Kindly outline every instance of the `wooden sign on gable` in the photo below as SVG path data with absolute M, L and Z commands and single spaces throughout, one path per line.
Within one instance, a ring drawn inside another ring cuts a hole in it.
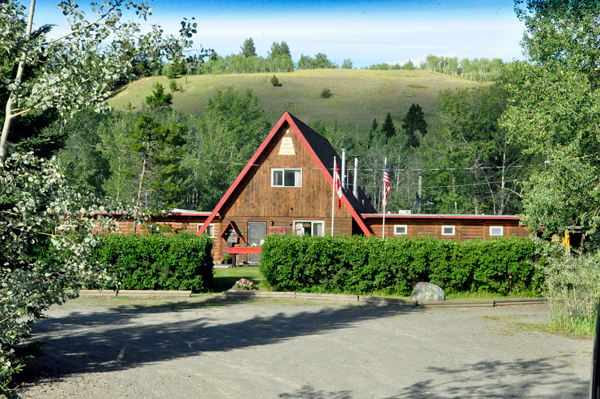
M 280 148 L 279 153 L 279 155 L 296 155 L 295 152 L 293 142 L 291 137 L 283 137 Z

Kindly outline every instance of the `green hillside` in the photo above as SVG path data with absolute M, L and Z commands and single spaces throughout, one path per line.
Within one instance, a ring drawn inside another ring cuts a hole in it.
M 254 74 L 201 75 L 184 77 L 175 80 L 184 90 L 174 93 L 174 108 L 187 113 L 200 114 L 209 99 L 214 95 L 215 89 L 224 89 L 230 86 L 241 92 L 251 88 L 261 99 L 260 106 L 264 109 L 272 122 L 277 121 L 284 111 L 288 111 L 308 123 L 320 120 L 329 124 L 337 118 L 345 125 L 355 122 L 360 130 L 368 130 L 374 117 L 381 123 L 388 111 L 392 114 L 393 119 L 397 121 L 403 118 L 412 103 L 419 103 L 427 115 L 433 112 L 436 99 L 440 90 L 462 87 L 478 87 L 479 83 L 438 73 L 419 70 L 408 71 L 402 70 L 379 71 L 373 70 L 321 69 L 318 70 L 300 70 L 288 73 L 277 73 L 281 86 L 275 87 L 270 84 L 272 73 Z M 120 90 L 108 103 L 117 109 L 124 109 L 129 102 L 135 108 L 141 107 L 146 96 L 150 95 L 152 87 L 157 81 L 168 88 L 168 79 L 162 76 L 141 79 L 130 84 Z M 320 94 L 324 87 L 331 89 L 333 95 L 327 99 L 320 98 Z

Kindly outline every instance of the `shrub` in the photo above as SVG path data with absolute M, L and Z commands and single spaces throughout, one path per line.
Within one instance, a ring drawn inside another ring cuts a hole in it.
M 277 77 L 274 74 L 270 81 L 273 86 L 275 86 L 279 85 L 279 81 Z
M 262 248 L 260 270 L 274 290 L 291 291 L 345 292 L 356 294 L 379 292 L 400 295 L 410 295 L 415 284 L 421 281 L 431 282 L 441 286 L 446 293 L 486 291 L 502 294 L 517 292 L 539 293 L 542 283 L 541 271 L 535 267 L 536 259 L 536 245 L 532 240 L 525 238 L 507 238 L 495 240 L 477 240 L 461 241 L 443 240 L 431 237 L 387 239 L 383 240 L 373 237 L 321 237 L 269 236 Z
M 545 276 L 545 293 L 551 305 L 551 322 L 558 330 L 579 335 L 593 335 L 598 307 L 598 299 L 600 295 L 600 262 L 597 254 L 575 255 L 561 251 L 563 254 L 548 257 L 548 261 L 542 266 Z
M 108 264 L 111 273 L 117 275 L 121 289 L 150 290 L 191 290 L 195 292 L 206 292 L 212 288 L 213 275 L 212 240 L 206 236 L 198 237 L 192 234 L 186 234 L 164 235 L 160 234 L 132 235 L 111 234 L 102 237 L 103 245 L 95 254 L 98 261 Z
M 170 80 L 169 85 L 170 90 L 173 92 L 178 91 L 179 88 L 178 87 L 177 82 L 173 79 L 174 80 Z
M 331 89 L 327 88 L 323 88 L 321 92 L 321 98 L 322 98 L 326 99 L 331 97 L 332 94 Z

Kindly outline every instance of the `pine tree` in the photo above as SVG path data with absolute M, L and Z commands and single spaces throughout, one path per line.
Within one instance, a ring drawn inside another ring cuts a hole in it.
M 274 74 L 270 81 L 273 86 L 275 86 L 279 85 L 279 81 L 277 77 Z
M 381 128 L 381 132 L 383 133 L 386 138 L 386 140 L 391 138 L 395 136 L 396 134 L 396 129 L 395 127 L 390 113 L 388 112 Z
M 408 139 L 407 145 L 414 148 L 419 147 L 420 143 L 418 138 L 415 133 L 418 131 L 421 135 L 425 135 L 427 132 L 427 124 L 425 120 L 423 111 L 421 107 L 417 104 L 413 103 L 410 108 L 406 115 L 403 119 L 402 129 L 404 129 L 407 135 Z
M 241 53 L 244 57 L 248 57 L 257 56 L 254 42 L 252 38 L 247 38 L 249 39 L 246 39 L 241 47 Z
M 288 45 L 285 41 L 282 41 L 280 44 L 280 48 L 281 54 L 290 58 L 290 59 L 292 58 L 290 49 Z

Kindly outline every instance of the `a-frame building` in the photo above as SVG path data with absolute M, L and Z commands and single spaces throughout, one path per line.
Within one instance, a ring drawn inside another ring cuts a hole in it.
M 286 112 L 280 119 L 197 233 L 202 234 L 209 228 L 214 241 L 214 253 L 220 255 L 228 253 L 244 254 L 239 261 L 255 261 L 266 234 L 301 234 L 322 235 L 331 234 L 333 166 L 335 156 L 337 164 L 341 166 L 341 159 L 328 141 L 298 119 Z M 334 235 L 373 234 L 360 215 L 364 213 L 371 214 L 377 212 L 361 190 L 357 198 L 350 192 L 343 190 L 342 204 L 340 210 L 335 205 L 334 222 Z

